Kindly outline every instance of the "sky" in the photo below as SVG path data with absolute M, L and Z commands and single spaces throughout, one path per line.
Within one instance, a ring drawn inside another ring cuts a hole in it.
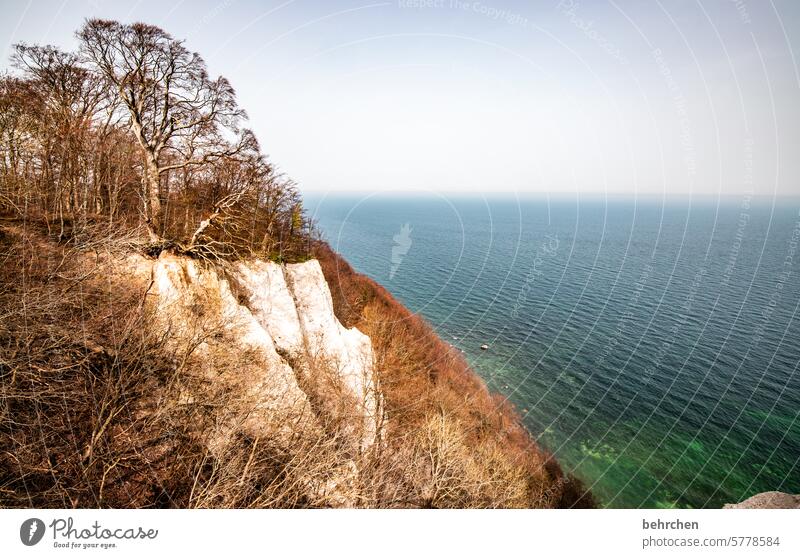
M 74 33 L 89 16 L 159 25 L 205 58 L 212 75 L 222 74 L 231 81 L 265 153 L 306 192 L 526 193 L 658 196 L 800 196 L 800 2 L 793 0 L 674 0 L 670 1 L 550 0 L 519 2 L 492 0 L 278 0 L 255 2 L 240 0 L 180 1 L 4 1 L 0 23 L 0 45 L 4 50 L 2 69 L 7 69 L 12 45 L 20 41 L 76 48 Z

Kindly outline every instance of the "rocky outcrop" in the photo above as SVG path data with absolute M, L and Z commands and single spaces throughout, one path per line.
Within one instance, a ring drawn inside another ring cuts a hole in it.
M 314 395 L 316 399 L 327 399 L 341 386 L 349 396 L 350 402 L 362 418 L 361 430 L 364 446 L 374 443 L 380 411 L 374 378 L 372 345 L 368 337 L 355 328 L 345 328 L 335 316 L 329 288 L 316 259 L 303 263 L 280 266 L 274 263 L 261 261 L 238 263 L 235 275 L 247 298 L 246 304 L 258 321 L 270 334 L 277 352 L 295 364 L 296 373 L 301 375 L 301 383 L 306 385 L 317 384 Z M 314 378 L 323 373 L 327 378 Z M 326 386 L 328 393 L 320 393 Z
M 346 329 L 334 315 L 330 291 L 317 261 L 285 265 L 260 260 L 239 262 L 227 268 L 208 266 L 189 258 L 163 253 L 156 261 L 140 258 L 134 263 L 138 274 L 152 276 L 148 297 L 157 324 L 172 344 L 180 344 L 213 383 L 234 390 L 239 396 L 231 399 L 242 408 L 230 410 L 232 416 L 247 417 L 242 424 L 230 424 L 227 428 L 243 428 L 254 436 L 284 431 L 289 436 L 300 428 L 326 428 L 337 408 L 348 408 L 346 430 L 349 437 L 357 436 L 362 450 L 375 442 L 380 413 L 374 378 L 372 345 L 368 337 L 354 328 Z
M 800 509 L 800 496 L 774 491 L 757 494 L 737 504 L 724 504 L 723 509 Z

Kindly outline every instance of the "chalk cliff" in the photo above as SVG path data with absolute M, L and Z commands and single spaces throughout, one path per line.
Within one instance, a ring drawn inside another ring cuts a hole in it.
M 157 260 L 136 257 L 133 271 L 140 277 L 151 276 L 146 298 L 153 311 L 155 325 L 165 334 L 174 347 L 182 346 L 181 354 L 185 354 L 214 381 L 237 392 L 238 409 L 231 409 L 231 417 L 247 416 L 244 424 L 221 425 L 220 438 L 231 428 L 243 428 L 254 436 L 284 430 L 288 437 L 299 428 L 323 428 L 335 419 L 340 428 L 363 449 L 374 444 L 381 413 L 374 380 L 373 349 L 369 338 L 355 328 L 345 328 L 334 315 L 330 292 L 317 260 L 285 265 L 260 260 L 241 261 L 226 267 L 208 266 L 196 260 L 163 252 Z M 346 419 L 336 415 L 344 408 L 348 409 Z M 250 406 L 244 414 L 241 406 Z

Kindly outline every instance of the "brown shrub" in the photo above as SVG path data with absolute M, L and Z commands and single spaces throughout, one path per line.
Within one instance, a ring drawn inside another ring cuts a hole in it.
M 147 400 L 143 395 L 154 391 L 166 382 L 170 371 L 160 356 L 161 340 L 150 336 L 142 325 L 141 291 L 134 288 L 109 289 L 104 279 L 71 249 L 44 241 L 21 226 L 0 228 L 1 306 L 4 314 L 0 330 L 0 448 L 0 506 L 62 507 L 123 505 L 134 506 L 147 505 L 165 492 L 175 495 L 181 492 L 181 476 L 186 467 L 170 450 L 182 440 L 183 432 L 158 429 L 146 412 Z
M 0 408 L 0 507 L 324 507 L 343 503 L 331 486 L 349 474 L 336 435 L 270 423 L 261 437 L 250 436 L 243 426 L 253 412 L 253 404 L 235 386 L 245 362 L 252 364 L 248 353 L 216 363 L 212 374 L 193 358 L 192 349 L 157 333 L 144 301 L 148 279 L 113 273 L 99 243 L 93 252 L 48 240 L 45 232 L 22 221 L 0 221 Z M 210 328 L 203 332 L 212 338 L 216 333 Z

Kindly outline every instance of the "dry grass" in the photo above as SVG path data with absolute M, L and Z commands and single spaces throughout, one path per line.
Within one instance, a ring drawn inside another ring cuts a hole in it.
M 178 469 L 184 470 L 179 456 L 171 456 L 170 449 L 181 440 L 182 432 L 159 429 L 147 412 L 148 398 L 144 395 L 160 390 L 167 382 L 171 371 L 160 357 L 161 339 L 151 337 L 143 326 L 141 291 L 110 286 L 72 248 L 49 243 L 22 224 L 0 228 L 0 254 L 2 274 L 0 342 L 0 505 L 9 506 L 66 507 L 104 506 L 113 501 L 135 506 L 157 499 L 162 487 L 171 493 L 180 493 Z
M 145 302 L 146 279 L 116 274 L 107 264 L 115 259 L 103 248 L 126 250 L 118 238 L 104 247 L 98 242 L 89 250 L 51 241 L 31 224 L 5 220 L 0 225 L 0 309 L 0 507 L 323 507 L 352 504 L 346 484 L 352 475 L 352 460 L 342 451 L 343 437 L 330 429 L 308 427 L 308 421 L 292 413 L 270 413 L 255 435 L 250 420 L 258 411 L 259 402 L 248 396 L 247 369 L 259 364 L 247 351 L 215 360 L 212 367 L 195 349 L 209 338 L 224 343 L 222 326 L 210 319 L 199 319 L 195 337 L 178 339 L 169 331 L 160 336 Z

